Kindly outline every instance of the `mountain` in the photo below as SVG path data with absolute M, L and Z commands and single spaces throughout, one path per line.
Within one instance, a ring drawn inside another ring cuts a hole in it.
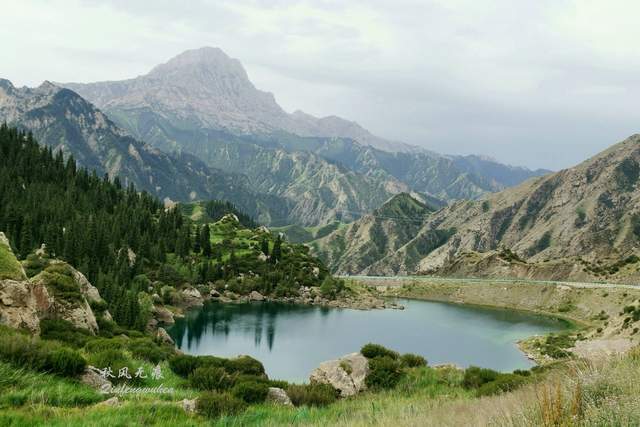
M 370 211 L 395 193 L 412 190 L 448 200 L 476 197 L 487 192 L 500 190 L 529 177 L 548 172 L 509 167 L 475 157 L 458 157 L 444 156 L 405 144 L 388 141 L 373 135 L 356 123 L 334 116 L 319 119 L 300 111 L 288 115 L 277 103 L 273 95 L 256 89 L 238 60 L 230 58 L 218 48 L 202 48 L 187 51 L 156 67 L 147 74 L 128 80 L 91 83 L 66 83 L 62 85 L 75 91 L 102 109 L 119 125 L 133 136 L 167 152 L 178 151 L 196 155 L 210 166 L 247 175 L 271 194 L 289 198 L 300 213 L 292 218 L 305 224 L 327 223 L 331 211 L 323 207 L 321 213 L 309 211 L 309 198 L 316 199 L 329 191 L 334 199 L 340 201 L 351 195 L 353 199 L 338 208 L 342 210 Z M 286 164 L 297 162 L 298 172 L 277 174 L 269 171 L 280 172 L 280 161 Z M 371 190 L 388 189 L 371 201 Z M 338 189 L 335 185 L 346 181 L 350 184 Z M 350 171 L 330 166 L 337 163 Z
M 332 116 L 319 119 L 300 111 L 290 115 L 278 105 L 273 94 L 255 89 L 239 60 L 230 58 L 219 48 L 204 47 L 199 49 L 185 51 L 167 62 L 155 67 L 146 75 L 122 81 L 110 81 L 86 84 L 68 83 L 64 86 L 76 91 L 105 110 L 149 110 L 157 112 L 176 123 L 208 129 L 219 129 L 242 135 L 269 134 L 275 131 L 285 131 L 302 136 L 347 137 L 364 144 L 384 148 L 410 148 L 410 146 L 385 140 L 374 136 L 356 123 Z
M 273 196 L 260 195 L 250 190 L 246 177 L 238 174 L 231 174 L 209 167 L 189 153 L 167 154 L 130 136 L 115 124 L 101 111 L 74 92 L 47 82 L 36 88 L 15 88 L 9 80 L 0 79 L 0 121 L 30 130 L 40 142 L 75 158 L 79 165 L 95 171 L 100 175 L 108 174 L 110 178 L 120 177 L 126 186 L 130 183 L 157 196 L 177 201 L 187 201 L 197 199 L 227 199 L 233 201 L 256 217 L 280 217 L 288 215 L 288 206 L 286 202 Z
M 428 215 L 434 212 L 436 207 L 429 205 L 407 193 L 401 193 L 392 198 L 371 213 L 352 223 L 338 229 L 327 236 L 314 241 L 310 243 L 314 253 L 334 270 L 342 274 L 365 274 L 376 266 L 388 253 L 392 253 L 398 250 L 413 239 Z
M 456 202 L 428 216 L 414 236 L 400 248 L 388 250 L 382 259 L 357 271 L 332 262 L 332 268 L 336 271 L 348 273 L 393 274 L 428 273 L 465 276 L 545 278 L 549 279 L 602 280 L 628 282 L 639 278 L 637 258 L 640 246 L 640 135 L 635 135 L 575 167 L 542 177 L 533 178 L 518 186 L 493 194 L 485 195 L 481 200 Z M 434 233 L 449 234 L 448 238 L 441 244 L 426 251 L 414 251 L 423 241 L 433 239 Z M 363 225 L 364 218 L 351 226 L 356 228 Z M 355 239 L 349 239 L 347 244 L 356 245 Z M 331 235 L 324 238 L 330 240 L 340 237 Z

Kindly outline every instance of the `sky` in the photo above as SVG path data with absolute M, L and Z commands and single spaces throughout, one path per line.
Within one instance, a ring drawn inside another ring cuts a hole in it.
M 337 115 L 357 122 L 379 136 L 416 145 L 447 154 L 482 154 L 510 164 L 557 170 L 575 164 L 640 130 L 640 24 L 640 2 L 629 0 L 398 0 L 340 1 L 222 0 L 156 1 L 116 0 L 0 0 L 3 14 L 0 30 L 0 76 L 18 85 L 35 86 L 45 80 L 85 82 L 122 79 L 141 75 L 184 50 L 207 46 L 218 47 L 242 62 L 257 88 L 273 93 L 281 106 L 290 113 L 298 109 L 317 116 Z

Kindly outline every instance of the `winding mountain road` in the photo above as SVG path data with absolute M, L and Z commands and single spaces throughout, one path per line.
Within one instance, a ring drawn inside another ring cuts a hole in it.
M 561 285 L 576 288 L 588 288 L 605 289 L 609 288 L 628 289 L 640 290 L 640 284 L 636 285 L 619 284 L 611 283 L 577 282 L 539 280 L 517 279 L 492 279 L 470 278 L 457 278 L 422 276 L 372 276 L 350 275 L 343 275 L 338 277 L 344 279 L 354 280 L 372 286 L 402 286 L 408 283 L 422 282 L 423 283 L 457 283 L 461 284 L 470 283 L 486 283 L 488 284 L 515 283 L 549 285 Z

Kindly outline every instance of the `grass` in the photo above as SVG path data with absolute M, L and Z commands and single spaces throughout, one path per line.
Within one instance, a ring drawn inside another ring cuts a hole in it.
M 100 401 L 105 398 L 94 390 L 75 381 L 42 373 L 38 373 L 24 369 L 17 369 L 11 365 L 0 362 L 0 413 L 10 408 L 46 405 L 53 407 L 72 407 L 90 405 Z
M 411 369 L 395 389 L 381 392 L 365 392 L 356 397 L 341 400 L 327 407 L 313 408 L 303 407 L 293 408 L 264 404 L 253 406 L 240 415 L 211 420 L 192 414 L 186 414 L 180 404 L 181 399 L 197 397 L 197 393 L 184 387 L 184 380 L 174 375 L 163 364 L 164 384 L 182 391 L 161 399 L 153 395 L 121 397 L 122 403 L 116 407 L 93 406 L 102 397 L 92 390 L 73 381 L 13 368 L 6 364 L 0 364 L 0 425 L 31 426 L 119 426 L 139 425 L 160 426 L 277 426 L 284 425 L 307 426 L 354 426 L 389 425 L 454 426 L 462 425 L 565 426 L 640 425 L 640 348 L 626 355 L 598 361 L 573 360 L 559 364 L 537 375 L 533 381 L 514 391 L 494 396 L 477 398 L 475 392 L 462 387 L 463 373 L 456 369 L 437 369 L 426 367 Z
M 23 270 L 20 264 L 15 256 L 9 247 L 4 244 L 0 242 L 0 280 L 5 279 L 18 280 L 26 280 Z
M 44 425 L 57 426 L 117 426 L 140 425 L 165 426 L 198 426 L 205 425 L 228 426 L 329 425 L 345 425 L 352 422 L 356 425 L 366 425 L 374 421 L 380 413 L 401 413 L 424 401 L 454 398 L 469 398 L 472 394 L 460 387 L 461 377 L 449 382 L 447 373 L 439 372 L 431 368 L 412 369 L 395 390 L 377 393 L 366 393 L 356 398 L 346 399 L 324 408 L 293 408 L 264 404 L 253 406 L 241 415 L 222 418 L 213 422 L 195 415 L 187 415 L 180 406 L 178 397 L 172 398 L 172 402 L 159 402 L 147 398 L 127 399 L 120 407 L 112 408 L 91 407 L 87 408 L 53 408 L 42 405 L 34 405 L 4 410 L 0 415 L 0 425 L 6 424 L 32 426 Z

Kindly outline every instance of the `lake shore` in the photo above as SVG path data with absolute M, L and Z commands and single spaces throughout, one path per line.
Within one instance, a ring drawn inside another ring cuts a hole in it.
M 461 279 L 419 277 L 413 278 L 378 277 L 374 278 L 350 278 L 356 283 L 376 290 L 381 296 L 419 299 L 524 311 L 565 320 L 574 325 L 573 332 L 565 337 L 554 339 L 536 336 L 517 342 L 520 349 L 530 358 L 541 365 L 556 360 L 553 356 L 564 354 L 590 358 L 595 358 L 625 351 L 638 344 L 638 328 L 634 327 L 635 322 L 624 313 L 625 308 L 640 303 L 640 288 L 629 286 L 615 286 L 599 284 L 577 284 L 556 282 Z

